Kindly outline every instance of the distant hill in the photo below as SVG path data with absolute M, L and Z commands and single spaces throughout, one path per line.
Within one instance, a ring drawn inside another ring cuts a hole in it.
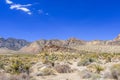
M 29 44 L 30 42 L 27 41 L 22 39 L 9 38 L 7 39 L 1 37 L 0 40 L 0 48 L 4 49 L 5 48 L 12 50 L 18 50 L 25 46 Z

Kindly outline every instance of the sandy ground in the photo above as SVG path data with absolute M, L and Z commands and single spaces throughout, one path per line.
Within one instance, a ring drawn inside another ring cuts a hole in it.
M 71 65 L 69 65 L 72 69 L 76 69 L 77 70 L 72 73 L 65 73 L 53 75 L 47 76 L 37 76 L 36 75 L 35 80 L 93 80 L 91 79 L 81 79 L 81 74 L 82 73 L 78 72 L 86 69 L 86 67 L 81 67 L 77 66 L 77 64 L 78 60 L 74 61 L 73 61 Z M 109 65 L 114 64 L 117 62 L 113 63 L 108 63 L 104 66 L 111 66 Z M 107 79 L 99 78 L 101 79 L 96 79 L 99 80 L 115 80 L 113 79 Z M 37 70 L 35 72 L 38 70 L 34 69 Z
M 78 75 L 80 74 L 74 73 L 67 73 L 65 74 L 61 74 L 49 76 L 40 77 L 36 77 L 36 80 L 81 80 L 80 76 Z

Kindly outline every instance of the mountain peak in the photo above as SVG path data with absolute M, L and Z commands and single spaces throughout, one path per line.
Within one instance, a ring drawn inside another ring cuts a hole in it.
M 118 36 L 113 40 L 117 41 L 120 41 L 120 34 L 118 34 Z

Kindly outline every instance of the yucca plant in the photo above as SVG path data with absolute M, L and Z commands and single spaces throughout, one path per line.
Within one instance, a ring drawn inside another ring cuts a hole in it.
M 93 70 L 91 71 L 99 74 L 101 74 L 99 73 L 105 69 L 105 68 L 99 64 L 92 64 L 86 67 L 89 69 L 91 70 L 89 71 Z
M 29 72 L 30 64 L 18 59 L 14 59 L 11 61 L 11 65 L 10 63 L 8 70 L 7 68 L 8 72 L 9 72 L 13 74 L 27 73 L 29 76 Z

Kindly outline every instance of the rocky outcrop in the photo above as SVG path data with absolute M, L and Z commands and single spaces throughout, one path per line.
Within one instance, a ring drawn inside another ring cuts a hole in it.
M 54 45 L 48 45 L 50 46 L 46 46 L 41 50 L 44 52 L 64 52 L 75 53 L 79 53 L 79 51 L 75 49 L 71 48 L 58 46 Z
M 116 41 L 120 41 L 120 34 L 113 40 Z
M 106 41 L 102 40 L 98 40 L 88 41 L 80 40 L 75 38 L 71 38 L 67 40 L 59 40 L 55 39 L 51 40 L 42 40 L 36 41 L 27 46 L 23 47 L 20 51 L 24 52 L 33 53 L 38 53 L 42 51 L 48 51 L 48 52 L 52 51 L 55 52 L 53 51 L 72 52 L 78 52 L 82 51 L 82 52 L 84 51 L 85 52 L 89 50 L 89 49 L 92 50 L 91 47 L 99 48 L 94 50 L 102 49 L 106 46 L 108 47 L 111 46 L 115 46 L 117 47 L 118 46 L 119 48 L 120 44 L 120 35 L 118 35 L 118 37 L 113 40 L 104 40 Z
M 67 40 L 66 41 L 67 46 L 72 46 L 85 45 L 86 43 L 86 41 L 80 40 L 75 38 L 71 38 Z
M 10 38 L 6 39 L 4 38 L 0 38 L 0 48 L 6 48 L 12 50 L 18 50 L 25 46 L 29 44 L 30 43 L 25 40 L 19 39 Z
M 27 46 L 23 47 L 20 51 L 30 53 L 37 53 L 43 51 L 53 51 L 68 52 L 79 52 L 71 47 L 76 47 L 78 45 L 84 45 L 85 43 L 85 41 L 80 40 L 73 38 L 75 39 L 71 38 L 67 40 L 56 40 L 58 39 L 50 40 L 41 40 L 34 42 Z

